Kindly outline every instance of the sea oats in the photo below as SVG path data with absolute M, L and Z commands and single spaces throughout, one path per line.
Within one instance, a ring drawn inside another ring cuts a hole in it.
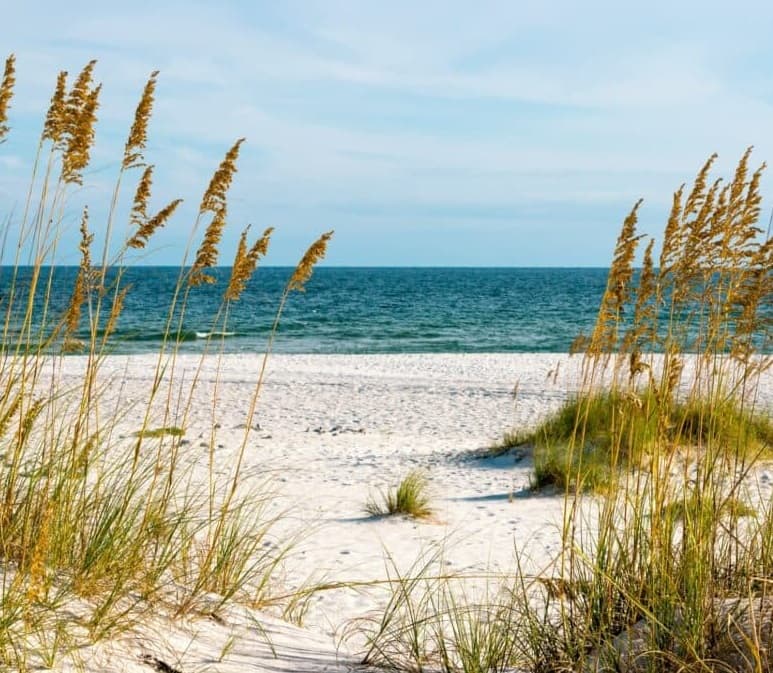
M 729 209 L 733 210 L 744 200 L 744 192 L 747 186 L 746 178 L 748 173 L 748 164 L 753 148 L 751 145 L 746 150 L 739 161 L 731 185 Z
M 304 255 L 295 269 L 288 284 L 288 291 L 305 291 L 305 284 L 311 277 L 314 267 L 325 255 L 328 243 L 334 233 L 332 230 L 323 234 L 318 240 L 313 243 Z
M 87 94 L 82 108 L 76 118 L 68 121 L 68 133 L 63 158 L 63 168 L 62 175 L 64 182 L 69 183 L 82 184 L 82 171 L 88 164 L 90 160 L 90 153 L 94 140 L 95 135 L 96 113 L 101 86 L 101 84 Z
M 249 279 L 256 270 L 259 259 L 265 255 L 268 249 L 271 235 L 273 231 L 272 227 L 267 228 L 259 239 L 248 249 L 246 241 L 249 225 L 240 237 L 228 287 L 225 294 L 225 298 L 230 301 L 237 301 L 244 290 Z
M 718 199 L 724 190 L 720 190 L 721 179 L 715 180 L 710 188 L 706 189 L 708 170 L 717 156 L 713 154 L 699 174 L 684 209 L 678 233 L 679 247 L 678 256 L 671 270 L 673 275 L 669 280 L 672 287 L 672 306 L 682 307 L 696 298 L 696 292 L 700 294 L 701 286 L 696 281 L 709 263 L 711 252 L 707 243 L 711 231 L 713 214 Z
M 3 142 L 5 137 L 9 130 L 7 123 L 8 117 L 8 111 L 13 94 L 13 90 L 15 83 L 15 56 L 12 54 L 6 59 L 3 78 L 0 84 L 0 142 Z
M 640 354 L 647 344 L 655 343 L 657 332 L 656 276 L 654 269 L 652 253 L 655 239 L 650 239 L 644 253 L 643 263 L 635 293 L 634 311 L 631 324 L 624 338 L 621 349 L 625 352 Z
M 685 203 L 683 219 L 687 218 L 692 214 L 696 213 L 702 203 L 705 193 L 707 181 L 707 177 L 713 164 L 719 155 L 713 153 L 705 163 L 699 172 L 694 182 L 693 187 Z
M 50 542 L 50 531 L 53 508 L 50 503 L 45 506 L 39 526 L 37 538 L 33 543 L 33 548 L 28 570 L 28 582 L 26 596 L 28 603 L 36 602 L 44 599 L 47 586 L 47 572 L 45 560 L 47 555 Z
M 127 246 L 134 248 L 144 248 L 148 241 L 156 231 L 164 226 L 174 213 L 179 205 L 182 203 L 182 199 L 175 199 L 164 207 L 158 213 L 141 224 L 136 232 L 127 242 Z
M 585 352 L 588 350 L 590 343 L 590 337 L 587 335 L 581 332 L 574 338 L 570 344 L 569 349 L 569 354 L 572 355 Z
M 156 82 L 159 71 L 153 71 L 146 84 L 136 110 L 132 126 L 126 143 L 122 165 L 124 169 L 142 165 L 144 161 L 143 153 L 147 142 L 147 128 L 152 112 Z
M 205 283 L 214 283 L 216 278 L 203 272 L 217 264 L 218 248 L 226 222 L 227 210 L 227 193 L 233 180 L 233 176 L 237 170 L 236 163 L 244 138 L 239 138 L 228 151 L 213 176 L 200 204 L 199 213 L 212 212 L 213 217 L 205 232 L 204 237 L 195 257 L 188 280 L 189 286 L 196 286 Z
M 14 395 L 10 403 L 5 406 L 0 417 L 0 437 L 4 437 L 8 429 L 11 421 L 19 409 L 22 401 L 22 393 L 17 391 Z M 3 396 L 3 401 L 7 401 L 7 396 Z M 4 395 L 8 395 L 7 391 Z
M 216 214 L 225 206 L 227 192 L 233 180 L 233 176 L 237 170 L 236 164 L 241 146 L 245 139 L 240 137 L 229 150 L 213 176 L 207 189 L 202 199 L 200 207 L 200 212 L 211 212 Z
M 138 229 L 147 221 L 147 207 L 151 196 L 152 182 L 154 167 L 153 165 L 146 166 L 140 179 L 136 190 L 130 215 L 130 224 L 134 226 Z
M 739 259 L 744 260 L 752 256 L 755 248 L 754 243 L 764 231 L 757 225 L 761 212 L 761 206 L 762 198 L 759 191 L 761 178 L 767 166 L 765 162 L 754 172 L 748 186 L 738 222 L 735 247 L 739 249 Z
M 74 134 L 79 123 L 80 118 L 92 90 L 91 86 L 96 60 L 91 60 L 80 72 L 64 101 L 62 124 L 63 122 L 63 134 L 70 135 Z
M 663 243 L 660 256 L 659 265 L 659 273 L 662 281 L 666 276 L 673 266 L 680 247 L 679 233 L 682 208 L 682 202 L 684 187 L 683 183 L 673 195 L 672 205 L 665 229 Z
M 42 136 L 43 140 L 51 140 L 57 147 L 61 143 L 65 129 L 66 104 L 65 100 L 66 90 L 67 71 L 60 71 L 47 113 Z
M 255 241 L 247 253 L 246 262 L 249 266 L 251 274 L 256 269 L 259 259 L 267 254 L 271 236 L 274 230 L 274 227 L 267 227 L 264 231 L 261 237 Z
M 624 221 L 616 246 L 612 263 L 608 276 L 607 285 L 600 305 L 597 321 L 587 347 L 587 354 L 594 356 L 612 352 L 617 344 L 618 332 L 625 304 L 629 302 L 631 295 L 631 281 L 633 274 L 633 261 L 640 236 L 636 236 L 637 213 L 642 202 L 641 198 L 634 206 Z
M 243 290 L 246 284 L 246 276 L 244 272 L 245 268 L 244 263 L 246 259 L 247 249 L 246 237 L 249 229 L 249 224 L 240 236 L 232 268 L 231 276 L 225 294 L 225 299 L 229 301 L 235 301 Z
M 106 338 L 115 331 L 118 319 L 123 310 L 125 299 L 132 286 L 127 286 L 122 288 L 115 294 L 108 319 L 105 328 L 104 337 Z
M 88 230 L 88 209 L 84 208 L 80 226 L 81 239 L 79 245 L 81 259 L 71 298 L 65 314 L 65 331 L 68 336 L 77 330 L 80 319 L 82 306 L 86 300 L 90 290 L 92 274 L 90 247 L 94 237 Z
M 203 284 L 211 284 L 215 282 L 214 276 L 208 275 L 203 271 L 216 265 L 218 256 L 218 247 L 226 221 L 226 206 L 222 205 L 215 213 L 210 224 L 206 229 L 204 238 L 198 250 L 189 278 L 189 286 L 196 286 Z
M 739 361 L 750 364 L 750 356 L 754 351 L 754 335 L 770 335 L 773 330 L 773 315 L 770 310 L 773 303 L 773 238 L 768 238 L 756 246 L 750 253 L 732 297 L 732 313 L 735 317 L 734 331 L 731 340 L 731 354 Z M 761 347 L 766 349 L 770 345 L 762 343 Z

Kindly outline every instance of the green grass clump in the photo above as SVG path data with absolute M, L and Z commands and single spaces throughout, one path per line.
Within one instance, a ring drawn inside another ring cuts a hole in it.
M 582 490 L 604 492 L 615 478 L 617 470 L 647 467 L 659 441 L 684 454 L 709 449 L 720 451 L 728 457 L 763 459 L 773 457 L 773 421 L 770 416 L 760 413 L 752 413 L 731 397 L 709 402 L 697 398 L 670 403 L 666 419 L 653 391 L 646 389 L 641 391 L 604 390 L 572 398 L 531 432 L 509 432 L 496 450 L 527 445 L 533 447 L 534 461 L 533 489 L 551 486 L 566 489 L 580 486 Z
M 428 482 L 424 473 L 419 470 L 413 470 L 401 481 L 397 487 L 381 493 L 381 500 L 369 499 L 365 506 L 365 511 L 372 516 L 403 515 L 415 518 L 426 518 L 432 514 L 428 492 Z
M 465 576 L 446 572 L 441 553 L 420 556 L 408 572 L 400 572 L 394 565 L 388 568 L 389 599 L 382 613 L 355 620 L 347 629 L 364 635 L 366 644 L 361 664 L 381 670 L 406 671 L 440 671 L 444 673 L 495 673 L 516 670 L 521 653 L 518 595 L 513 589 L 514 579 L 493 575 L 480 576 L 483 586 L 479 591 L 467 591 Z
M 184 434 L 184 429 L 176 426 L 168 426 L 164 427 L 160 427 L 151 429 L 141 430 L 134 433 L 135 437 L 148 438 L 158 438 L 167 436 L 176 437 L 182 437 Z

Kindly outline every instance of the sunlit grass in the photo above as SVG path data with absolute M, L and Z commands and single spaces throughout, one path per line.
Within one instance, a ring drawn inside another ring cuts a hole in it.
M 413 470 L 404 477 L 397 486 L 380 494 L 380 499 L 370 498 L 365 506 L 366 512 L 372 516 L 401 515 L 417 518 L 428 518 L 432 513 L 428 491 L 429 483 L 425 474 L 419 470 Z
M 121 381 L 103 379 L 105 356 L 111 352 L 129 288 L 122 280 L 133 250 L 145 248 L 175 214 L 180 198 L 152 210 L 153 167 L 145 156 L 158 72 L 151 74 L 141 95 L 118 167 L 105 222 L 93 223 L 88 208 L 78 206 L 94 140 L 101 90 L 92 60 L 68 86 L 68 74 L 60 72 L 38 146 L 25 205 L 4 218 L 3 242 L 18 241 L 15 248 L 0 250 L 11 270 L 0 300 L 0 438 L 4 447 L 0 470 L 0 668 L 12 670 L 55 668 L 88 643 L 124 632 L 150 612 L 168 617 L 211 612 L 216 604 L 239 600 L 253 606 L 274 604 L 275 573 L 293 540 L 263 546 L 277 519 L 265 513 L 270 494 L 255 479 L 247 483 L 241 470 L 273 336 L 289 294 L 302 287 L 323 254 L 332 231 L 322 236 L 302 258 L 291 285 L 277 298 L 278 308 L 260 372 L 245 400 L 250 413 L 227 479 L 217 477 L 214 462 L 214 432 L 207 443 L 208 473 L 203 484 L 192 484 L 184 452 L 194 448 L 182 442 L 201 366 L 214 342 L 207 342 L 194 377 L 184 379 L 176 369 L 183 321 L 198 284 L 214 282 L 208 271 L 218 263 L 223 230 L 227 223 L 227 197 L 243 140 L 236 140 L 210 178 L 184 250 L 176 287 L 167 301 L 166 335 L 143 395 L 131 404 L 121 396 Z M 211 332 L 225 331 L 231 304 L 237 301 L 268 249 L 270 228 L 250 243 L 243 233 Z M 78 272 L 66 310 L 58 315 L 51 303 L 57 254 L 76 207 L 80 224 Z M 13 125 L 8 113 L 14 85 L 14 57 L 10 57 L 0 87 L 0 142 Z M 70 353 L 80 353 L 83 370 L 75 382 L 65 375 Z M 121 190 L 133 183 L 134 193 L 128 212 L 121 208 Z M 94 229 L 99 226 L 104 242 L 101 250 L 94 250 Z M 127 438 L 124 429 L 128 420 L 140 427 Z M 220 380 L 219 359 L 214 384 Z

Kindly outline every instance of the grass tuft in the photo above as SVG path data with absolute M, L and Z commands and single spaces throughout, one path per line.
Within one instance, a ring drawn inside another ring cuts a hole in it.
M 380 494 L 381 499 L 377 500 L 373 498 L 369 499 L 365 506 L 365 511 L 372 516 L 403 515 L 415 518 L 428 518 L 433 512 L 430 506 L 430 499 L 428 493 L 428 483 L 426 475 L 421 470 L 413 470 L 400 482 L 398 486 Z
M 184 429 L 176 426 L 170 426 L 166 427 L 161 427 L 136 431 L 133 436 L 144 438 L 159 438 L 167 436 L 176 437 L 182 437 L 185 433 Z

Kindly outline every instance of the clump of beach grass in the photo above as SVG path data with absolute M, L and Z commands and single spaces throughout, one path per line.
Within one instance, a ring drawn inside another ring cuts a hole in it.
M 517 572 L 504 601 L 489 599 L 488 627 L 498 620 L 508 625 L 506 657 L 469 663 L 461 658 L 481 612 L 464 608 L 466 602 L 432 600 L 432 573 L 426 569 L 398 584 L 374 634 L 365 660 L 401 670 L 481 671 L 518 669 L 541 673 L 573 671 L 675 673 L 689 670 L 763 673 L 773 668 L 773 500 L 756 476 L 773 451 L 771 410 L 758 404 L 759 382 L 773 364 L 771 332 L 773 297 L 773 238 L 759 226 L 761 167 L 750 171 L 751 150 L 746 151 L 728 183 L 709 177 L 716 155 L 709 157 L 691 186 L 675 191 L 656 267 L 653 240 L 646 242 L 641 269 L 633 268 L 638 246 L 646 238 L 637 232 L 639 200 L 625 219 L 617 243 L 594 329 L 572 345 L 582 358 L 582 383 L 566 404 L 532 431 L 511 430 L 497 450 L 526 445 L 534 447 L 534 486 L 553 485 L 564 502 L 560 552 L 548 571 L 529 577 Z
M 665 230 L 658 269 L 654 267 L 652 242 L 647 244 L 641 270 L 633 270 L 634 251 L 642 238 L 636 231 L 639 202 L 623 224 L 594 331 L 576 344 L 583 353 L 583 382 L 579 393 L 528 437 L 535 448 L 535 482 L 557 484 L 565 493 L 563 551 L 557 563 L 557 579 L 569 590 L 559 595 L 543 591 L 542 601 L 549 606 L 540 620 L 531 614 L 533 650 L 554 652 L 552 664 L 532 662 L 537 670 L 555 671 L 592 665 L 602 670 L 678 671 L 687 669 L 769 671 L 773 616 L 764 610 L 773 579 L 770 550 L 771 505 L 762 494 L 754 477 L 761 462 L 771 459 L 773 425 L 769 409 L 758 407 L 756 389 L 762 375 L 771 366 L 770 309 L 773 292 L 773 241 L 758 225 L 760 209 L 759 183 L 764 165 L 750 174 L 747 150 L 728 184 L 709 178 L 715 155 L 704 164 L 690 190 L 677 189 Z M 590 507 L 581 494 L 590 489 L 605 494 Z
M 501 447 L 532 447 L 534 458 L 533 487 L 540 488 L 549 485 L 564 489 L 581 485 L 582 489 L 601 492 L 614 480 L 613 467 L 643 468 L 648 467 L 656 440 L 668 442 L 686 456 L 708 444 L 725 446 L 728 452 L 742 452 L 750 459 L 773 459 L 773 420 L 765 413 L 747 411 L 733 398 L 711 404 L 699 399 L 676 400 L 670 410 L 672 421 L 659 429 L 654 393 L 646 388 L 640 391 L 599 391 L 582 398 L 572 398 L 531 432 L 509 433 L 503 440 Z M 582 414 L 582 451 L 570 449 L 577 443 L 577 418 Z M 614 467 L 610 460 L 612 449 L 619 451 L 621 460 Z
M 184 429 L 176 426 L 164 426 L 166 427 L 151 428 L 140 430 L 135 433 L 135 436 L 145 438 L 159 438 L 167 436 L 174 437 L 182 437 L 185 433 Z
M 0 470 L 0 667 L 15 670 L 54 668 L 86 643 L 127 631 L 148 612 L 176 615 L 212 613 L 220 603 L 239 600 L 254 606 L 273 604 L 275 572 L 292 545 L 292 539 L 263 545 L 277 518 L 266 513 L 271 494 L 262 484 L 243 480 L 240 468 L 252 424 L 247 422 L 236 460 L 226 480 L 216 477 L 213 463 L 214 433 L 209 437 L 209 483 L 198 489 L 190 484 L 180 443 L 199 376 L 184 381 L 176 372 L 176 359 L 188 300 L 198 284 L 215 280 L 206 273 L 217 261 L 223 228 L 227 225 L 227 196 L 243 139 L 233 144 L 211 179 L 183 254 L 177 286 L 169 301 L 166 336 L 159 350 L 152 384 L 145 397 L 128 409 L 120 398 L 107 401 L 108 384 L 99 373 L 111 348 L 129 289 L 122 279 L 133 252 L 151 244 L 155 233 L 175 215 L 181 200 L 175 197 L 155 211 L 151 208 L 153 167 L 145 157 L 158 73 L 151 73 L 144 88 L 122 153 L 105 222 L 95 224 L 80 189 L 91 158 L 102 87 L 94 81 L 96 61 L 89 61 L 68 86 L 68 72 L 59 73 L 39 141 L 24 206 L 4 220 L 3 257 L 11 251 L 10 272 L 0 305 L 0 431 L 4 452 Z M 67 220 L 80 211 L 79 268 L 66 309 L 57 314 L 50 301 L 58 277 L 57 256 Z M 238 300 L 269 246 L 269 229 L 251 247 L 244 238 L 214 326 L 228 321 L 228 305 Z M 15 59 L 8 57 L 0 89 L 0 142 L 10 130 L 10 111 L 15 81 Z M 75 349 L 83 355 L 83 373 L 74 384 L 63 376 L 62 358 Z M 324 253 L 330 231 L 296 270 L 305 279 Z M 121 209 L 120 189 L 140 171 L 130 210 Z M 128 439 L 117 428 L 131 415 L 140 418 L 139 429 Z M 204 217 L 212 215 L 191 265 L 187 262 Z M 250 397 L 250 414 L 254 414 L 263 380 L 264 362 Z M 100 227 L 104 241 L 101 254 L 93 252 L 94 234 Z M 275 332 L 289 289 L 280 299 L 274 325 Z M 128 226 L 121 234 L 115 225 L 125 215 Z
M 411 470 L 400 482 L 397 486 L 381 492 L 379 500 L 372 497 L 366 502 L 365 510 L 368 514 L 375 517 L 393 515 L 401 515 L 416 518 L 426 518 L 432 515 L 428 490 L 429 484 L 426 474 L 420 470 Z
M 354 620 L 346 630 L 366 636 L 362 664 L 384 670 L 404 671 L 481 672 L 504 672 L 514 669 L 521 649 L 517 592 L 513 591 L 513 578 L 482 573 L 472 579 L 468 575 L 446 572 L 442 550 L 429 550 L 405 571 L 400 571 L 392 558 L 388 559 L 386 583 L 390 589 L 388 602 L 380 613 Z M 480 585 L 475 591 L 466 587 L 471 579 L 477 580 Z

